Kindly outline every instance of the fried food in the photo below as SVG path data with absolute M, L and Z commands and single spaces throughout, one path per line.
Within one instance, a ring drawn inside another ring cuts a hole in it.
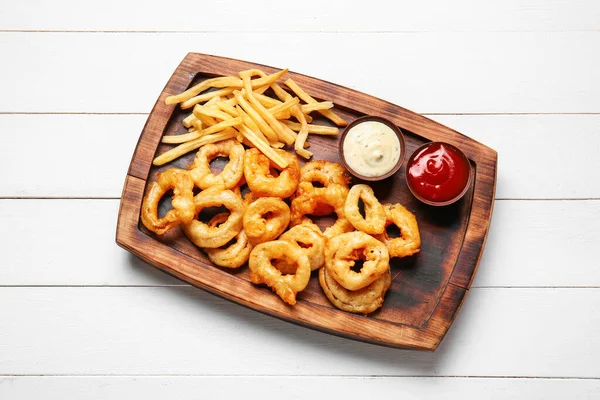
M 344 205 L 344 212 L 346 217 L 356 229 L 369 234 L 381 234 L 385 231 L 386 214 L 383 207 L 374 194 L 373 190 L 370 186 L 363 184 L 357 184 L 350 189 Z M 363 200 L 365 217 L 362 216 L 359 209 L 359 200 Z
M 145 227 L 154 232 L 161 235 L 182 223 L 189 223 L 194 217 L 195 210 L 193 198 L 193 191 L 194 183 L 188 171 L 175 168 L 171 168 L 159 174 L 157 181 L 150 184 L 142 203 L 141 212 L 141 220 Z M 173 191 L 172 203 L 173 209 L 168 211 L 163 218 L 158 218 L 158 204 L 161 199 L 169 190 Z
M 234 243 L 229 244 L 216 248 L 205 248 L 204 250 L 212 262 L 217 265 L 222 267 L 235 269 L 240 267 L 246 263 L 253 247 L 249 242 L 244 230 L 243 228 L 234 238 Z M 211 227 L 217 227 L 227 221 L 229 214 L 227 213 L 218 213 L 207 223 Z
M 326 228 L 322 235 L 328 238 L 332 238 L 343 233 L 352 231 L 354 229 L 351 223 L 345 217 L 344 210 L 344 206 L 348 191 L 347 187 L 333 183 L 322 190 L 316 191 L 303 190 L 291 201 L 291 225 L 294 226 L 302 224 L 315 224 L 307 215 L 315 215 L 318 210 L 322 211 L 327 207 L 332 208 L 337 216 L 336 222 L 331 226 Z
M 194 161 L 194 165 L 190 172 L 192 178 L 197 186 L 202 189 L 206 189 L 210 187 L 220 187 L 224 189 L 230 189 L 236 186 L 243 175 L 243 171 L 244 155 L 245 151 L 243 146 L 234 139 L 229 139 L 224 141 L 203 146 L 197 153 Z M 213 174 L 210 167 L 210 162 L 217 157 L 228 157 L 229 161 L 225 166 L 222 172 L 217 175 Z
M 414 214 L 400 204 L 383 204 L 386 215 L 386 220 L 385 224 L 386 228 L 393 223 L 400 231 L 400 236 L 396 238 L 390 238 L 386 230 L 380 235 L 374 236 L 386 245 L 389 251 L 390 257 L 405 257 L 413 255 L 420 251 L 421 240 L 417 221 Z
M 204 190 L 194 197 L 195 212 L 194 219 L 189 223 L 180 225 L 186 236 L 197 246 L 203 248 L 216 248 L 224 245 L 236 236 L 241 230 L 243 226 L 243 221 L 244 207 L 241 198 L 232 191 L 214 187 Z M 196 219 L 198 215 L 203 209 L 211 207 L 220 207 L 225 206 L 229 211 L 229 216 L 226 221 L 218 226 L 212 227 L 205 223 Z
M 389 271 L 389 256 L 388 251 L 385 245 L 371 236 L 363 232 L 357 231 L 341 234 L 328 240 L 325 249 L 325 257 L 326 267 L 333 278 L 345 288 L 352 291 L 363 289 Z M 362 267 L 359 272 L 352 271 L 355 263 L 359 259 L 364 261 Z
M 307 192 L 317 192 L 325 190 L 332 182 L 343 186 L 347 188 L 350 182 L 351 177 L 347 170 L 339 163 L 322 160 L 314 160 L 307 163 L 301 168 L 300 177 L 300 183 L 298 189 L 298 195 Z M 319 204 L 311 214 L 321 216 L 330 214 L 334 212 L 334 208 L 326 204 Z M 317 184 L 323 185 L 321 187 L 315 186 Z
M 325 243 L 325 239 L 319 228 L 313 225 L 305 224 L 292 227 L 291 229 L 279 236 L 279 240 L 288 241 L 298 245 L 307 256 L 309 260 L 311 271 L 317 270 L 323 266 L 325 261 L 324 253 Z M 290 266 L 283 261 L 280 263 L 275 264 L 279 270 L 284 273 L 290 273 Z
M 263 197 L 275 197 L 286 198 L 290 196 L 295 192 L 298 185 L 300 174 L 300 167 L 297 158 L 293 155 L 283 150 L 273 149 L 276 153 L 287 161 L 288 166 L 282 169 L 273 163 L 257 149 L 250 149 L 246 151 L 244 158 L 244 175 L 249 188 L 256 196 Z M 274 176 L 271 171 L 274 170 L 278 171 L 280 175 Z
M 243 217 L 243 227 L 251 244 L 255 246 L 261 243 L 274 240 L 286 229 L 290 221 L 290 208 L 281 198 L 275 197 L 261 197 L 250 203 L 245 210 Z
M 287 241 L 276 240 L 259 244 L 251 251 L 249 260 L 250 278 L 253 284 L 259 284 L 263 283 L 269 286 L 282 300 L 291 305 L 296 304 L 296 297 L 297 293 L 305 289 L 308 284 L 311 272 L 308 258 L 300 247 Z M 287 264 L 296 266 L 295 270 L 293 274 L 284 274 L 273 265 L 272 260 L 282 260 Z
M 332 278 L 327 268 L 321 268 L 319 271 L 319 279 L 320 285 L 326 296 L 335 307 L 348 312 L 366 315 L 375 311 L 383 305 L 385 295 L 391 284 L 391 273 L 388 271 L 369 285 L 361 289 L 354 291 L 349 291 Z

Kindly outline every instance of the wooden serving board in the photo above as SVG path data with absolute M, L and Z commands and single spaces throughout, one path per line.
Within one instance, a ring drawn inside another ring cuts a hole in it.
M 333 101 L 337 113 L 349 121 L 364 115 L 381 116 L 394 122 L 405 134 L 407 149 L 406 159 L 420 145 L 429 141 L 445 141 L 463 150 L 472 163 L 474 176 L 470 189 L 462 200 L 452 206 L 437 208 L 422 204 L 413 197 L 406 186 L 403 165 L 397 174 L 383 181 L 371 185 L 381 202 L 400 202 L 416 214 L 422 239 L 421 252 L 412 257 L 390 260 L 393 280 L 382 308 L 369 316 L 357 315 L 335 309 L 322 292 L 315 272 L 308 287 L 298 295 L 298 303 L 294 306 L 285 305 L 268 287 L 250 284 L 247 266 L 235 271 L 214 266 L 200 249 L 194 246 L 177 228 L 160 237 L 146 230 L 140 222 L 140 208 L 146 185 L 156 179 L 158 173 L 173 166 L 184 167 L 192 163 L 195 152 L 161 167 L 152 166 L 153 158 L 170 147 L 159 143 L 163 134 L 185 133 L 181 121 L 191 110 L 182 111 L 178 106 L 165 105 L 165 98 L 183 91 L 191 85 L 210 77 L 236 74 L 241 70 L 259 68 L 270 74 L 277 69 L 242 61 L 194 53 L 190 53 L 183 60 L 165 87 L 148 118 L 134 153 L 126 179 L 120 207 L 116 239 L 118 244 L 158 268 L 193 285 L 240 304 L 285 320 L 322 331 L 354 339 L 393 347 L 434 351 L 451 325 L 470 286 L 483 250 L 491 218 L 495 192 L 497 155 L 495 151 L 453 130 L 415 113 L 371 96 L 327 82 L 290 72 L 290 76 L 316 99 Z M 310 135 L 309 140 L 315 159 L 339 160 L 337 149 L 338 137 Z M 313 123 L 332 125 L 327 120 L 316 118 Z M 162 211 L 170 205 L 161 203 Z

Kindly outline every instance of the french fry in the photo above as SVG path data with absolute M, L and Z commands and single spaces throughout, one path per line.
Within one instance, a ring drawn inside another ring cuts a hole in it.
M 290 111 L 300 122 L 301 128 L 295 139 L 294 144 L 295 151 L 300 154 L 305 158 L 309 158 L 313 155 L 308 151 L 304 150 L 304 145 L 306 141 L 308 136 L 308 132 L 306 116 L 302 111 L 300 105 L 296 104 Z M 293 98 L 290 94 L 280 87 L 278 84 L 274 83 L 271 86 L 278 97 L 282 100 L 288 101 Z
M 240 125 L 242 124 L 242 118 L 238 117 L 234 118 L 232 118 L 220 122 L 203 130 L 203 135 L 206 135 L 215 133 L 225 129 L 226 128 L 233 126 Z
M 219 133 L 212 135 L 206 135 L 195 140 L 189 141 L 171 149 L 155 158 L 153 161 L 153 165 L 159 166 L 167 163 L 183 155 L 204 145 L 217 142 L 235 137 L 237 132 L 232 127 Z
M 240 106 L 256 124 L 261 132 L 265 135 L 270 143 L 275 143 L 279 141 L 277 134 L 273 130 L 245 99 L 240 91 L 234 91 L 234 95 L 237 101 Z
M 299 149 L 295 149 L 296 153 L 306 159 L 310 159 L 311 158 L 313 154 L 309 151 L 303 148 Z
M 275 116 L 276 114 L 281 113 L 287 111 L 296 105 L 299 104 L 299 99 L 296 97 L 294 97 L 283 103 L 279 102 L 280 103 L 268 109 L 269 113 L 270 113 Z
M 240 125 L 240 132 L 257 148 L 267 157 L 276 164 L 279 168 L 283 169 L 287 167 L 288 165 L 287 161 L 273 150 L 268 144 L 259 139 L 257 135 L 247 127 L 244 125 Z
M 312 125 L 307 125 L 308 129 L 308 133 L 312 134 L 325 135 L 336 135 L 339 133 L 339 129 L 335 127 L 326 126 L 322 125 Z M 301 128 L 301 124 L 296 122 L 290 121 L 282 121 L 283 124 L 288 127 L 295 131 L 299 131 Z
M 186 109 L 190 108 L 199 103 L 208 101 L 217 96 L 226 96 L 232 93 L 236 89 L 232 87 L 227 87 L 220 89 L 205 93 L 191 98 L 185 101 L 180 104 L 181 109 Z
M 332 102 L 326 101 L 327 102 L 314 103 L 301 105 L 302 112 L 305 114 L 308 114 L 313 111 L 324 110 L 330 109 L 334 106 Z
M 227 120 L 233 117 L 227 113 L 222 111 L 217 108 L 209 107 L 199 105 L 195 105 L 193 111 L 194 115 L 199 118 L 199 114 L 217 119 L 223 120 Z
M 175 135 L 171 135 L 163 136 L 161 142 L 167 144 L 178 144 L 187 142 L 198 138 L 202 136 L 204 132 L 196 130 L 191 131 L 185 134 Z
M 315 103 L 319 103 L 302 89 L 290 78 L 285 81 L 285 84 L 301 99 L 308 104 Z M 332 111 L 328 109 L 326 110 L 318 110 L 318 112 L 339 126 L 346 126 L 348 123 Z
M 192 122 L 197 119 L 197 117 L 192 113 L 182 120 L 182 124 L 187 128 L 193 127 Z
M 268 139 L 263 135 L 258 126 L 239 105 L 236 105 L 236 109 L 238 113 L 242 118 L 243 123 L 247 126 L 262 140 L 266 143 L 269 143 Z

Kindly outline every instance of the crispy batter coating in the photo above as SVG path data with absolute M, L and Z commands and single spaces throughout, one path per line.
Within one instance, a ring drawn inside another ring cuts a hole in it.
M 144 197 L 141 209 L 141 220 L 145 227 L 154 232 L 161 235 L 182 223 L 189 223 L 194 217 L 195 207 L 194 209 L 193 192 L 194 183 L 188 172 L 189 171 L 173 168 L 165 171 L 159 175 L 157 181 L 152 183 L 149 187 Z M 163 218 L 158 218 L 158 204 L 161 198 L 171 189 L 173 190 L 172 203 L 173 209 L 168 211 Z
M 369 234 L 381 234 L 385 231 L 386 214 L 383 207 L 374 194 L 373 190 L 370 186 L 363 184 L 357 184 L 350 189 L 344 205 L 344 212 L 346 217 L 356 229 Z M 365 208 L 365 217 L 362 216 L 359 210 L 359 202 L 362 198 Z
M 229 246 L 214 248 L 205 248 L 204 250 L 212 262 L 219 266 L 229 268 L 238 268 L 246 263 L 253 247 L 248 240 L 248 239 L 243 228 L 234 238 L 235 242 Z M 227 213 L 218 213 L 207 223 L 211 227 L 217 227 L 228 220 L 229 214 Z
M 333 278 L 345 288 L 349 290 L 354 291 L 364 288 L 372 283 L 384 274 L 389 271 L 389 255 L 386 246 L 382 243 L 368 234 L 358 231 L 345 233 L 328 240 L 325 249 L 325 257 L 326 267 Z M 359 259 L 365 260 L 359 273 L 351 269 Z
M 348 312 L 366 315 L 375 311 L 383 305 L 385 295 L 391 284 L 391 272 L 387 272 L 369 285 L 361 289 L 354 291 L 347 290 L 334 279 L 330 275 L 327 268 L 321 268 L 319 271 L 319 282 L 326 296 L 335 307 Z
M 312 224 L 303 224 L 292 227 L 291 229 L 279 236 L 279 240 L 283 240 L 291 242 L 300 246 L 302 250 L 308 257 L 310 264 L 311 271 L 317 270 L 323 266 L 325 261 L 324 255 L 325 239 L 318 227 Z M 277 263 L 276 266 L 282 273 L 289 273 L 291 267 L 283 262 Z
M 272 162 L 256 148 L 246 150 L 244 157 L 244 175 L 248 185 L 253 194 L 258 197 L 273 197 L 286 198 L 291 196 L 296 190 L 298 185 L 300 174 L 300 166 L 296 156 L 280 149 L 274 149 L 275 152 L 288 161 L 288 166 L 282 170 Z M 279 175 L 275 176 L 272 172 L 272 170 L 278 171 Z
M 228 219 L 222 224 L 218 226 L 212 227 L 205 223 L 194 218 L 190 223 L 181 225 L 183 231 L 188 238 L 197 246 L 203 248 L 216 248 L 224 245 L 236 236 L 242 230 L 244 207 L 241 198 L 231 190 L 224 190 L 216 187 L 204 190 L 194 197 L 195 211 L 195 218 L 204 208 L 225 206 L 230 212 Z
M 396 225 L 400 230 L 400 237 L 396 238 L 390 238 L 388 234 L 385 230 L 381 235 L 374 236 L 386 245 L 389 251 L 390 257 L 405 257 L 413 255 L 420 251 L 421 240 L 417 221 L 414 214 L 400 204 L 384 204 L 383 206 L 386 213 L 386 228 L 392 224 Z
M 288 227 L 290 220 L 290 208 L 283 200 L 277 197 L 261 197 L 250 203 L 246 208 L 243 218 L 243 226 L 250 243 L 255 246 L 261 243 L 276 239 Z
M 224 189 L 231 189 L 235 187 L 243 176 L 244 154 L 244 148 L 236 139 L 229 139 L 220 142 L 204 145 L 197 153 L 194 161 L 194 165 L 190 172 L 193 180 L 198 187 L 202 189 L 206 189 L 210 187 L 220 187 Z M 225 166 L 222 172 L 217 175 L 213 174 L 210 168 L 210 163 L 215 157 L 229 157 L 229 161 Z
M 259 244 L 252 250 L 249 260 L 250 278 L 253 284 L 259 284 L 263 283 L 269 286 L 282 300 L 291 305 L 296 304 L 296 297 L 297 293 L 305 289 L 308 284 L 310 277 L 310 264 L 307 256 L 298 246 L 287 241 L 276 240 Z M 297 266 L 293 274 L 284 274 L 273 265 L 272 260 L 283 260 L 288 264 Z

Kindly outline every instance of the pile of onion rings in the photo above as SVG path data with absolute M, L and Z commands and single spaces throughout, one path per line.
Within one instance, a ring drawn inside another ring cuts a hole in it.
M 419 252 L 421 241 L 416 216 L 400 204 L 381 204 L 370 186 L 363 184 L 351 185 L 351 176 L 341 164 L 322 160 L 307 161 L 302 167 L 296 155 L 279 148 L 278 142 L 271 143 L 267 151 L 246 135 L 246 124 L 263 126 L 265 136 L 269 134 L 268 126 L 252 120 L 255 116 L 249 104 L 262 109 L 258 101 L 265 102 L 269 114 L 263 113 L 276 132 L 288 135 L 290 128 L 299 129 L 305 136 L 308 128 L 319 130 L 305 121 L 275 120 L 288 114 L 308 117 L 313 105 L 324 105 L 309 97 L 303 98 L 309 105 L 300 105 L 275 83 L 275 75 L 267 76 L 261 72 L 241 71 L 240 78 L 228 77 L 222 82 L 217 78 L 209 81 L 214 87 L 223 89 L 186 99 L 196 88 L 183 96 L 172 96 L 171 102 L 182 102 L 190 107 L 206 97 L 204 106 L 194 107 L 194 130 L 180 137 L 168 138 L 164 143 L 182 143 L 189 138 L 195 143 L 180 151 L 198 148 L 193 164 L 186 169 L 170 168 L 159 174 L 156 181 L 149 184 L 141 208 L 141 221 L 147 229 L 160 236 L 179 227 L 189 240 L 204 251 L 213 264 L 226 269 L 237 269 L 248 265 L 250 279 L 254 284 L 267 286 L 287 304 L 294 305 L 309 282 L 313 271 L 325 295 L 335 307 L 348 312 L 367 315 L 379 309 L 391 284 L 390 258 L 411 256 Z M 259 83 L 264 81 L 281 98 L 281 102 L 272 102 L 263 96 Z M 217 157 L 226 157 L 230 160 L 219 174 L 212 172 L 210 162 Z M 159 215 L 159 202 L 167 195 L 171 196 L 172 208 L 163 216 Z M 323 230 L 314 222 L 315 217 L 332 216 L 336 222 Z M 342 126 L 345 122 L 328 109 L 322 110 L 314 108 Z M 386 229 L 394 224 L 400 231 L 399 237 L 390 237 Z M 295 144 L 296 154 L 305 154 L 304 138 Z M 300 96 L 303 92 L 290 79 L 287 87 Z M 159 166 L 173 158 L 163 160 L 161 154 Z M 217 210 L 207 218 L 207 210 Z M 220 93 L 231 97 L 219 98 Z M 253 75 L 261 76 L 254 81 Z

